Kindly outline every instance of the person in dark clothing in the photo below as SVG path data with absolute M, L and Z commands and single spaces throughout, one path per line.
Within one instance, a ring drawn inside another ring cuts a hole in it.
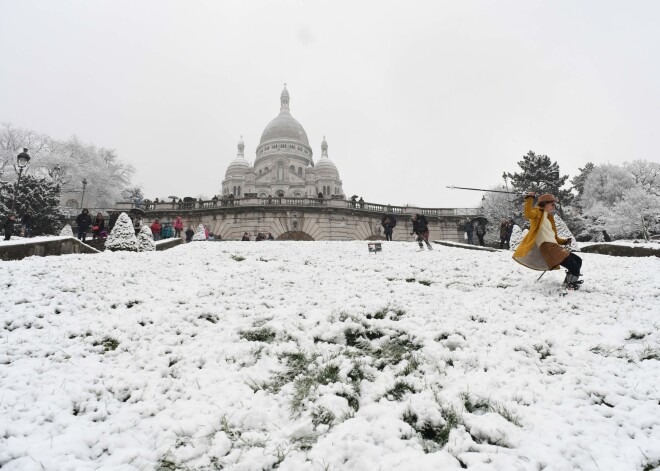
M 250 237 L 248 233 L 249 232 L 245 232 L 241 240 L 242 241 L 250 241 Z
M 364 207 L 364 201 L 362 197 L 360 197 L 358 201 L 358 204 L 361 209 L 365 208 Z
M 394 216 L 390 215 L 384 215 L 381 221 L 381 224 L 384 229 L 384 233 L 387 241 L 392 241 L 393 230 L 396 225 L 396 220 Z
M 423 243 L 425 242 L 428 249 L 433 250 L 431 245 L 429 242 L 429 235 L 428 222 L 425 216 L 419 214 L 415 214 L 412 218 L 413 227 L 413 231 L 410 235 L 417 234 L 417 241 L 421 251 L 424 247 Z
M 275 240 L 271 233 L 269 233 L 271 232 L 267 233 L 267 239 L 265 240 Z
M 354 209 L 356 206 L 358 196 L 357 195 L 353 195 L 351 198 L 351 205 Z
M 479 221 L 475 221 L 474 224 L 475 228 L 474 229 L 479 241 L 479 245 L 481 246 L 485 246 L 484 240 L 485 232 L 486 234 L 485 225 Z
M 195 233 L 195 232 L 192 227 L 193 226 L 189 226 L 187 230 L 185 232 L 186 239 L 186 243 L 191 242 Z
M 93 239 L 100 238 L 100 236 L 101 232 L 105 230 L 105 226 L 104 219 L 102 213 L 98 212 L 96 216 L 96 217 L 92 223 L 92 231 Z
M 81 213 L 77 216 L 76 221 L 78 233 L 77 238 L 82 241 L 85 242 L 87 232 L 92 224 L 92 220 L 90 215 L 88 209 L 83 209 Z
M 9 214 L 3 225 L 4 232 L 5 236 L 4 240 L 6 241 L 10 240 L 11 237 L 14 231 L 14 226 L 16 222 L 16 218 L 14 214 Z
M 117 211 L 113 211 L 110 215 L 109 219 L 108 230 L 108 231 L 112 231 L 112 230 L 114 227 L 119 216 L 119 212 Z
M 474 244 L 473 237 L 474 231 L 473 224 L 470 220 L 465 225 L 465 229 L 467 236 L 467 242 L 470 246 Z
M 25 231 L 25 236 L 29 238 L 32 237 L 32 233 L 34 221 L 34 219 L 31 212 L 29 211 L 23 215 L 21 221 Z
M 510 248 L 510 239 L 512 234 L 513 228 L 513 220 L 507 220 L 505 219 L 501 221 L 500 228 L 500 249 L 504 249 L 505 244 L 508 251 Z

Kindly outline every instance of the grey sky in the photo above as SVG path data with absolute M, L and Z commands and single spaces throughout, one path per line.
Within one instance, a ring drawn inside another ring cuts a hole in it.
M 360 194 L 366 201 L 434 207 L 461 207 L 478 205 L 479 193 L 445 189 L 446 185 L 488 187 L 500 183 L 502 171 L 517 171 L 516 163 L 528 150 L 547 155 L 572 177 L 587 161 L 617 163 L 638 158 L 658 161 L 660 97 L 660 3 L 649 1 L 471 1 L 236 1 L 0 0 L 0 120 L 62 138 L 76 134 L 81 140 L 117 150 L 120 157 L 136 166 L 135 182 L 142 184 L 147 197 L 212 195 L 219 192 L 226 167 L 236 154 L 236 143 L 243 134 L 247 159 L 251 161 L 265 125 L 279 113 L 279 96 L 285 81 L 291 95 L 291 114 L 304 126 L 318 160 L 323 136 L 327 137 L 330 158 L 337 164 L 346 194 Z

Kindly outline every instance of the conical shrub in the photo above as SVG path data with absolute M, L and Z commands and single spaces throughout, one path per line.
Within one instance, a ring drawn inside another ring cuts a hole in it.
M 105 248 L 112 251 L 138 251 L 138 243 L 131 220 L 125 212 L 122 212 L 117 220 L 113 229 L 105 241 Z

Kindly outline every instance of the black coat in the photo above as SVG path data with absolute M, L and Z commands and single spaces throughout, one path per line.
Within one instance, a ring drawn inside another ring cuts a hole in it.
M 87 231 L 91 225 L 92 221 L 91 216 L 88 214 L 82 213 L 77 216 L 76 221 L 77 226 L 79 231 L 80 230 Z
M 385 229 L 386 230 L 391 230 L 396 226 L 397 222 L 395 216 L 386 215 L 382 217 L 381 224 Z
M 8 216 L 3 225 L 4 232 L 7 237 L 7 235 L 11 236 L 13 234 L 14 230 L 14 225 L 17 221 L 14 219 L 10 219 Z
M 421 215 L 419 215 L 416 220 L 413 220 L 413 233 L 420 234 L 424 233 L 428 231 L 428 222 L 425 216 Z

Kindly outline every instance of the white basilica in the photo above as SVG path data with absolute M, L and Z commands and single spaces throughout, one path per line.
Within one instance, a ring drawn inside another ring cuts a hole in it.
M 280 113 L 265 127 L 256 151 L 256 157 L 253 166 L 246 160 L 244 154 L 245 145 L 242 139 L 238 142 L 238 153 L 235 159 L 228 165 L 222 185 L 222 195 L 227 196 L 233 194 L 237 199 L 247 194 L 263 197 L 315 197 L 321 192 L 325 198 L 338 197 L 343 198 L 342 184 L 336 165 L 328 158 L 328 145 L 324 138 L 321 145 L 321 158 L 315 163 L 306 132 L 297 120 L 291 116 L 289 105 L 289 94 L 285 86 L 281 94 L 281 104 Z

